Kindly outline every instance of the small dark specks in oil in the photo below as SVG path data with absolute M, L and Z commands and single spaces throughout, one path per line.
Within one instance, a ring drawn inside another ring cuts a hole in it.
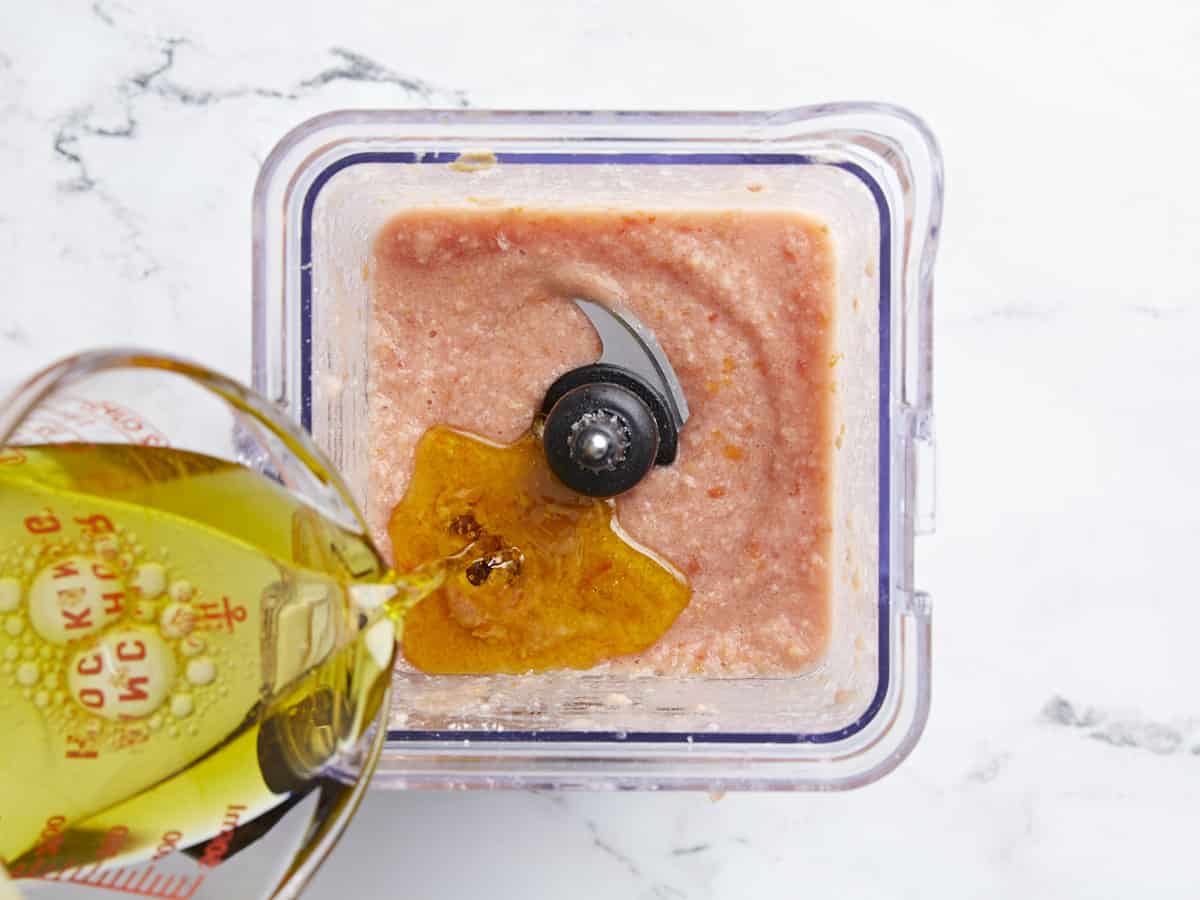
M 473 540 L 478 539 L 482 532 L 482 527 L 471 513 L 467 513 L 454 518 L 451 522 L 449 528 L 450 533 L 456 536 L 465 537 Z
M 499 570 L 505 572 L 510 579 L 518 578 L 521 574 L 523 563 L 523 554 L 518 549 L 509 547 L 488 557 L 475 560 L 465 569 L 464 573 L 469 583 L 475 586 L 479 586 L 488 581 L 493 571 Z
M 489 560 L 482 559 L 474 561 L 465 571 L 465 575 L 469 583 L 474 586 L 479 586 L 486 582 L 490 576 L 492 568 Z

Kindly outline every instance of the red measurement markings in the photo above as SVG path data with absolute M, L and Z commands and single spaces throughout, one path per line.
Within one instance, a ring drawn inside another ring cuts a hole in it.
M 42 511 L 44 515 L 29 516 L 24 519 L 24 526 L 31 534 L 44 534 L 57 532 L 62 529 L 61 523 L 53 514 L 51 510 L 48 508 Z
M 216 602 L 196 604 L 196 608 L 199 614 L 196 626 L 198 630 L 226 630 L 230 633 L 234 632 L 236 623 L 244 622 L 248 616 L 245 606 L 231 606 L 230 598 L 222 596 L 222 602 L 219 606 Z
M 80 689 L 76 697 L 83 705 L 89 709 L 98 710 L 103 708 L 105 704 L 105 695 L 100 689 L 89 687 Z
M 83 527 L 83 530 L 95 535 L 107 534 L 115 531 L 115 527 L 113 523 L 107 516 L 100 514 L 96 514 L 88 517 L 74 517 L 74 522 Z
M 125 436 L 138 443 L 149 446 L 167 446 L 168 443 L 165 436 L 150 424 L 138 413 L 111 401 L 101 401 L 79 400 L 80 406 L 106 422 Z
M 157 849 L 151 861 L 156 862 L 174 852 L 178 849 L 178 843 L 183 837 L 183 833 L 175 830 L 171 830 L 164 833 Z
M 52 418 L 59 422 L 68 423 L 83 428 L 95 425 L 98 419 L 91 408 L 91 402 L 84 399 L 72 397 L 68 395 L 59 395 L 39 408 L 35 414 L 35 419 Z
M 107 615 L 118 615 L 123 612 L 124 608 L 125 594 L 123 591 L 111 591 L 100 594 L 104 602 L 104 610 Z
M 168 874 L 157 872 L 153 864 L 135 868 L 123 867 L 102 869 L 97 863 L 41 876 L 42 880 L 63 882 L 141 896 L 160 898 L 164 900 L 190 900 L 196 893 L 204 881 L 207 874 L 201 873 L 194 875 Z
M 65 839 L 64 831 L 67 821 L 64 816 L 56 815 L 48 818 L 40 834 L 31 859 L 24 861 L 10 870 L 10 874 L 15 878 L 30 877 L 42 877 L 51 873 L 55 868 L 56 858 L 59 854 Z M 57 865 L 58 869 L 64 868 Z
M 124 669 L 120 669 L 118 677 L 113 679 L 113 684 L 122 690 L 117 698 L 117 702 L 133 702 L 146 700 L 149 696 L 144 687 L 149 684 L 149 676 L 142 675 L 138 676 L 131 675 Z M 139 639 L 132 639 L 128 641 L 120 641 L 116 644 L 115 651 L 116 658 L 120 662 L 135 662 L 144 660 L 148 654 L 145 643 Z
M 95 739 L 87 736 L 66 735 L 65 759 L 97 759 L 99 752 L 98 744 Z
M 109 829 L 97 853 L 96 860 L 100 862 L 115 856 L 123 849 L 128 840 L 129 830 L 127 826 L 118 825 Z
M 57 855 L 61 848 L 64 838 L 63 829 L 66 824 L 66 817 L 59 815 L 49 817 L 40 835 L 35 856 L 41 857 Z
M 126 826 L 114 826 L 107 831 L 92 861 L 80 864 L 70 860 L 64 865 L 52 859 L 62 846 L 66 821 L 61 815 L 48 820 L 40 838 L 33 863 L 14 868 L 11 873 L 14 877 L 66 883 L 167 900 L 188 900 L 195 895 L 207 875 L 203 872 L 193 875 L 163 873 L 156 871 L 153 863 L 178 850 L 183 834 L 177 831 L 167 831 L 150 865 L 139 867 L 104 867 L 105 861 L 119 854 L 127 845 L 130 833 Z
M 245 812 L 246 806 L 233 804 L 227 807 L 220 832 L 206 845 L 200 864 L 211 868 L 219 865 L 228 852 L 233 833 L 238 826 L 241 813 Z
M 110 700 L 116 705 L 118 717 L 126 721 L 141 718 L 137 712 L 128 713 L 122 704 L 139 703 L 148 700 L 151 675 L 146 673 L 144 666 L 122 665 L 145 663 L 148 656 L 147 644 L 139 638 L 131 637 L 116 642 L 112 652 L 116 660 L 107 659 L 99 650 L 81 654 L 75 663 L 75 673 L 93 682 L 76 688 L 74 696 L 85 707 L 95 710 L 102 710 Z M 142 726 L 130 725 L 123 733 L 122 742 L 117 746 L 126 746 L 144 741 L 145 737 L 136 735 Z M 95 678 L 106 674 L 105 682 L 117 691 L 107 691 L 95 685 Z
M 96 432 L 115 432 L 131 442 L 149 446 L 168 446 L 166 436 L 139 414 L 115 402 L 66 396 L 60 396 L 55 400 L 42 404 L 14 435 L 18 441 L 26 443 L 63 443 L 102 439 Z
M 64 629 L 68 631 L 73 630 L 92 629 L 93 625 L 91 618 L 91 608 L 86 606 L 83 610 L 75 612 L 65 608 L 61 609 L 60 611 L 64 624 Z M 60 601 L 62 598 L 62 592 L 60 592 Z
M 107 564 L 101 563 L 93 563 L 91 568 L 93 575 L 102 580 L 114 580 L 118 577 L 116 572 L 111 569 Z
M 23 426 L 16 434 L 17 439 L 33 443 L 53 443 L 82 442 L 86 439 L 80 431 L 46 411 L 39 411 L 33 421 Z
M 97 418 L 81 405 L 81 401 L 73 398 L 60 396 L 39 406 L 17 432 L 17 437 L 23 441 L 53 443 L 76 441 L 82 442 L 84 432 L 98 423 Z
M 78 582 L 82 572 L 74 561 L 67 560 L 53 564 L 50 575 L 55 582 L 71 579 L 74 582 L 56 589 L 63 626 L 65 631 L 88 629 L 93 628 L 92 605 L 76 610 L 68 609 L 86 600 L 88 595 L 88 587 Z M 125 591 L 117 589 L 110 590 L 100 589 L 104 614 L 111 616 L 119 615 L 124 610 Z M 117 582 L 118 572 L 103 561 L 90 564 L 90 574 L 95 580 Z M 120 583 L 114 583 L 108 587 L 117 588 Z
M 25 453 L 16 448 L 4 448 L 0 450 L 0 466 L 19 465 L 24 464 L 27 460 Z

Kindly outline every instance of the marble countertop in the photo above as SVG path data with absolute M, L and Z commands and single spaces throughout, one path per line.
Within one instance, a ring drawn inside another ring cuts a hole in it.
M 188 355 L 246 380 L 250 361 L 250 195 L 257 169 L 279 135 L 312 114 L 342 107 L 771 108 L 836 99 L 887 99 L 919 112 L 940 136 L 947 163 L 947 207 L 937 282 L 936 385 L 940 453 L 938 535 L 921 542 L 917 579 L 934 597 L 934 705 L 926 734 L 908 761 L 875 786 L 839 795 L 374 793 L 306 896 L 594 898 L 901 897 L 1197 897 L 1200 874 L 1192 855 L 1200 817 L 1200 656 L 1194 649 L 1200 614 L 1193 562 L 1200 533 L 1200 429 L 1194 411 L 1200 391 L 1200 206 L 1194 164 L 1200 91 L 1200 15 L 1194 6 L 1153 0 L 1120 17 L 1081 2 L 1010 2 L 985 13 L 971 4 L 787 4 L 599 0 L 437 4 L 75 2 L 22 3 L 0 27 L 0 168 L 8 174 L 0 202 L 0 382 L 82 347 L 131 342 Z

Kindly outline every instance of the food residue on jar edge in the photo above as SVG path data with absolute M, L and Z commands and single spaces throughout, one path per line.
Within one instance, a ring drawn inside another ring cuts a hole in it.
M 469 150 L 461 152 L 456 159 L 448 164 L 448 168 L 456 172 L 472 173 L 487 170 L 497 165 L 497 156 L 491 150 Z

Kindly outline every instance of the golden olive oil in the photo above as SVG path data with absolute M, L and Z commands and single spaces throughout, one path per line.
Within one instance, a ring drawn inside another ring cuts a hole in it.
M 617 529 L 614 502 L 585 496 L 565 487 L 550 470 L 541 441 L 534 432 L 502 447 L 440 425 L 427 431 L 417 446 L 413 476 L 404 497 L 392 513 L 389 529 L 397 571 L 410 572 L 457 551 L 467 539 L 474 543 L 471 563 L 447 574 L 439 588 L 416 605 L 406 619 L 403 640 L 404 657 L 419 670 L 439 674 L 521 673 L 559 668 L 587 668 L 609 659 L 646 650 L 667 631 L 690 601 L 690 587 L 676 569 L 633 542 Z
M 43 877 L 55 871 L 157 858 L 185 848 L 207 867 L 226 859 L 255 822 L 313 790 L 321 790 L 321 821 L 334 822 L 351 789 L 320 771 L 336 754 L 357 745 L 386 695 L 396 632 L 386 616 L 370 621 L 364 603 L 389 575 L 367 540 L 332 522 L 273 482 L 233 463 L 162 447 L 69 444 L 0 449 L 0 723 L 5 759 L 0 775 L 0 858 L 14 877 Z M 418 575 L 393 604 L 399 612 L 426 587 Z

